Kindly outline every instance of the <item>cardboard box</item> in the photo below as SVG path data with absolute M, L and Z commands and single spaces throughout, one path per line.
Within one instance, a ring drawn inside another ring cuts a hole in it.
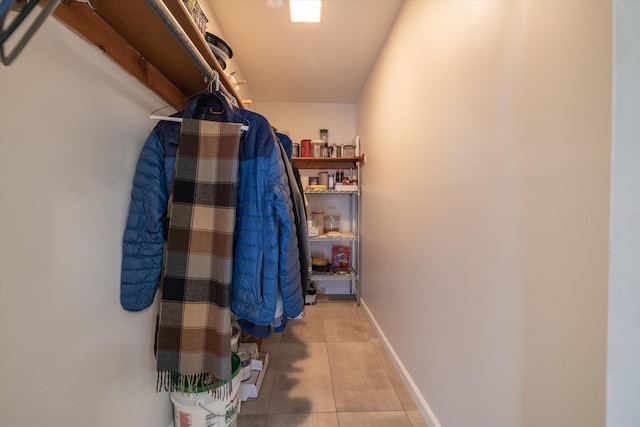
M 202 35 L 205 36 L 207 27 L 208 19 L 202 8 L 199 4 L 197 0 L 182 0 L 184 4 L 192 18 L 194 23 Z
M 359 191 L 358 190 L 358 185 L 356 184 L 345 185 L 343 184 L 336 184 L 334 188 L 335 191 L 355 192 Z
M 258 360 L 262 362 L 262 370 L 252 370 L 251 377 L 247 380 L 242 382 L 239 391 L 241 401 L 245 401 L 249 399 L 254 399 L 258 397 L 269 363 L 268 353 L 260 351 Z M 252 363 L 252 368 L 257 365 Z
M 350 265 L 350 256 L 351 250 L 349 246 L 344 246 L 334 245 L 332 249 L 332 257 L 331 266 L 334 271 L 345 271 L 349 269 Z

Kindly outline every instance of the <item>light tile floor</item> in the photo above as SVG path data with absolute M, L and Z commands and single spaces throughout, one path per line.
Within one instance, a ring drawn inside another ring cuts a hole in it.
M 265 340 L 262 351 L 269 351 L 270 362 L 258 399 L 243 401 L 237 427 L 378 427 L 427 427 L 362 309 L 352 301 L 330 301 L 323 299 L 314 306 L 305 306 L 305 319 L 290 322 L 283 334 L 274 334 Z

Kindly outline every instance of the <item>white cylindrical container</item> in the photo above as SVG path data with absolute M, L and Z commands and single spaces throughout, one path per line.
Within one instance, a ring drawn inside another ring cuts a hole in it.
M 311 140 L 312 149 L 312 153 L 313 157 L 322 157 L 323 148 L 325 143 L 321 140 L 313 140 L 312 142 Z
M 211 426 L 232 427 L 237 426 L 237 416 L 240 411 L 241 401 L 239 391 L 241 385 L 240 374 L 240 360 L 236 354 L 232 352 L 232 391 L 229 396 L 224 396 L 225 385 L 213 391 L 204 391 L 196 393 L 172 392 L 170 397 L 174 407 L 174 427 L 207 427 Z
M 239 328 L 233 327 L 232 329 L 231 346 L 231 350 L 232 352 L 236 352 L 238 351 L 239 343 L 240 332 Z
M 328 172 L 319 172 L 318 177 L 319 175 L 318 183 L 319 185 L 323 185 L 327 187 L 328 189 Z
M 238 355 L 240 359 L 241 373 L 241 381 L 247 381 L 251 376 L 252 367 L 251 364 L 251 354 L 247 352 L 239 352 Z
M 319 235 L 325 234 L 324 233 L 324 211 L 313 211 L 312 213 L 312 217 L 314 221 L 315 221 L 319 231 Z

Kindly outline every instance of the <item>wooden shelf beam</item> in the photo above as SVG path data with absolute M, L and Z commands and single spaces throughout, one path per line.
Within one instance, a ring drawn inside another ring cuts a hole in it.
M 362 156 L 356 157 L 295 157 L 292 158 L 292 164 L 301 169 L 342 169 L 357 168 L 357 163 L 364 164 L 365 162 L 365 154 L 360 155 Z
M 54 15 L 68 26 L 105 52 L 131 74 L 177 109 L 182 109 L 186 102 L 186 98 L 206 89 L 207 84 L 201 72 L 184 50 L 180 44 L 144 0 L 91 0 L 94 10 L 89 5 L 73 1 L 66 5 L 62 4 L 56 8 Z M 236 98 L 240 107 L 244 108 L 241 98 L 226 76 L 202 35 L 197 29 L 182 0 L 162 0 L 185 31 L 211 68 L 218 72 L 221 84 Z
M 187 95 L 175 85 L 96 13 L 88 5 L 76 2 L 70 2 L 68 6 L 61 4 L 54 10 L 54 16 L 86 40 L 97 47 L 119 64 L 131 75 L 162 98 L 175 109 L 179 110 L 185 107 Z

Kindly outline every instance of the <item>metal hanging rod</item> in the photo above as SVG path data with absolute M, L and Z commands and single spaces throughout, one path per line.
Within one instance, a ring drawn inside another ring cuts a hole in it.
M 189 37 L 164 3 L 160 0 L 145 0 L 162 21 L 172 34 L 182 46 L 185 51 L 191 58 L 207 79 L 220 78 L 218 74 L 207 62 L 199 51 L 198 51 Z

